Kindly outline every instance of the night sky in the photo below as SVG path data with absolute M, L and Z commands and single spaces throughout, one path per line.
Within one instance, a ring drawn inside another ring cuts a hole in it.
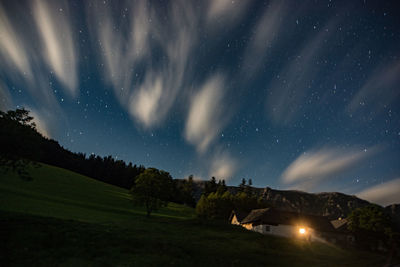
M 0 1 L 0 110 L 26 107 L 35 116 L 39 131 L 73 152 L 93 153 L 168 171 L 175 178 L 183 178 L 191 174 L 200 179 L 225 179 L 229 185 L 238 185 L 242 178 L 252 179 L 254 186 L 303 190 L 311 192 L 338 191 L 359 196 L 381 204 L 400 202 L 400 4 L 396 1 L 264 1 L 212 0 L 200 1 Z

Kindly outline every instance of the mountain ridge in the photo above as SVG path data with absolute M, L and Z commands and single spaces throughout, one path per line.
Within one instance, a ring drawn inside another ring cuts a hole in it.
M 305 213 L 315 215 L 325 216 L 332 220 L 340 218 L 345 218 L 355 209 L 374 204 L 366 200 L 361 199 L 354 195 L 350 195 L 339 192 L 327 192 L 311 193 L 298 190 L 283 190 L 273 189 L 268 186 L 264 188 L 250 187 L 249 189 L 268 204 L 272 206 L 284 210 Z M 400 204 L 395 204 L 395 203 L 386 207 L 382 207 L 385 211 L 398 221 L 400 221 Z M 204 190 L 206 181 L 194 181 L 194 197 L 197 202 L 200 198 Z M 237 186 L 227 186 L 227 189 L 230 193 L 235 194 L 241 189 Z

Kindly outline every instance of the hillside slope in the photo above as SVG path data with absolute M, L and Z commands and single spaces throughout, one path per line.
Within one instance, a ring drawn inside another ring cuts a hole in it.
M 41 163 L 41 167 L 37 168 L 31 167 L 30 171 L 33 178 L 32 181 L 23 180 L 14 174 L 10 173 L 5 174 L 0 172 L 0 209 L 7 211 L 15 211 L 37 215 L 48 216 L 66 219 L 73 219 L 90 222 L 115 222 L 129 220 L 134 216 L 141 218 L 145 213 L 145 210 L 137 207 L 133 209 L 133 204 L 130 198 L 128 190 L 101 182 L 73 172 L 60 168 Z M 170 207 L 162 209 L 154 214 L 156 216 L 165 216 L 190 217 L 194 217 L 194 210 L 181 205 L 170 204 Z

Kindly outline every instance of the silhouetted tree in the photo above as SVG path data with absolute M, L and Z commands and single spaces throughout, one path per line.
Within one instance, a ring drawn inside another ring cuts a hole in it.
M 218 187 L 216 180 L 215 176 L 214 178 L 213 176 L 210 181 L 208 181 L 205 183 L 204 194 L 207 195 L 213 192 L 216 192 Z
M 158 170 L 154 168 L 149 168 L 137 177 L 134 185 L 130 191 L 134 201 L 134 203 L 145 206 L 148 218 L 152 212 L 163 206 L 167 205 L 168 201 L 170 197 L 172 186 L 172 177 L 166 172 Z
M 220 219 L 227 220 L 232 210 L 236 210 L 240 211 L 249 212 L 253 209 L 262 208 L 268 207 L 269 206 L 260 199 L 258 199 L 254 196 L 249 196 L 243 192 L 239 192 L 235 195 L 233 195 L 228 191 L 221 193 L 216 192 L 212 192 L 208 195 L 203 194 L 197 204 L 196 209 L 196 213 L 199 217 L 203 218 L 212 219 Z
M 197 201 L 196 209 L 196 213 L 198 217 L 203 218 L 207 218 L 208 216 L 208 205 L 207 196 L 204 194 L 202 194 L 198 202 Z
M 239 189 L 238 190 L 239 192 L 243 192 L 245 190 L 246 184 L 246 179 L 244 178 L 242 178 L 241 183 L 239 185 Z
M 196 203 L 194 197 L 193 199 L 194 190 L 194 186 L 193 175 L 190 175 L 187 180 L 188 181 L 184 180 L 184 182 L 182 191 L 183 193 L 183 203 L 189 206 L 194 207 L 195 207 Z
M 223 193 L 227 191 L 227 187 L 225 183 L 225 180 L 219 180 L 217 188 L 217 192 L 216 190 L 217 193 L 222 195 Z
M 37 155 L 39 152 L 39 143 L 41 136 L 35 129 L 35 123 L 31 121 L 34 119 L 29 115 L 29 111 L 22 108 L 14 111 L 0 112 L 0 166 L 4 172 L 11 170 L 17 173 L 22 179 L 31 179 L 31 178 L 27 170 L 29 164 L 33 164 L 30 159 L 37 159 Z
M 386 214 L 383 208 L 377 205 L 370 205 L 362 208 L 358 208 L 352 211 L 348 218 L 348 229 L 355 234 L 356 240 L 358 244 L 363 247 L 368 247 L 375 246 L 377 241 L 383 241 L 387 243 L 393 240 L 393 235 L 395 234 L 392 220 L 388 214 Z

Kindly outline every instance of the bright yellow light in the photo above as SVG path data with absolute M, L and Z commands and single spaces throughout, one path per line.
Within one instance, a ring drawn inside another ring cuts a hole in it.
M 306 232 L 305 228 L 300 228 L 299 231 L 300 234 L 305 234 Z

